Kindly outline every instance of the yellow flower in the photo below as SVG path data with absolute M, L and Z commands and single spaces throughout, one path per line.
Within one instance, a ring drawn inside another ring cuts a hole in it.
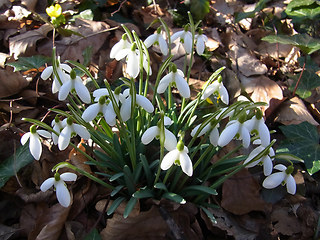
M 47 14 L 52 18 L 56 18 L 60 16 L 62 13 L 62 9 L 60 5 L 59 4 L 55 4 L 53 7 L 53 5 L 47 8 L 46 9 Z

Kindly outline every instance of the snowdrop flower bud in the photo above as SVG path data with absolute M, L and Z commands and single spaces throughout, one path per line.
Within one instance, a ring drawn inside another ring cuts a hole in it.
M 86 140 L 87 140 L 90 138 L 90 134 L 86 128 L 84 126 L 74 123 L 73 122 L 72 118 L 67 118 L 66 123 L 66 125 L 61 132 L 58 138 L 58 148 L 61 150 L 65 150 L 68 146 L 70 142 L 70 138 L 74 136 L 78 135 L 82 138 Z
M 261 145 L 265 147 L 269 145 L 270 143 L 270 133 L 268 128 L 266 125 L 262 116 L 262 111 L 259 109 L 258 108 L 256 115 L 251 119 L 246 121 L 244 124 L 251 134 L 254 134 L 260 137 L 261 141 Z
M 275 155 L 275 153 L 272 147 L 270 147 L 268 153 L 260 158 L 252 162 L 251 162 L 253 158 L 254 158 L 263 151 L 264 151 L 265 147 L 261 145 L 256 148 L 250 153 L 248 157 L 244 162 L 243 164 L 247 166 L 245 167 L 248 168 L 253 167 L 259 164 L 263 164 L 263 168 L 264 174 L 265 176 L 269 176 L 272 172 L 272 168 L 273 166 L 272 161 L 272 157 L 276 156 Z
M 158 126 L 152 126 L 146 130 L 142 136 L 141 140 L 144 145 L 146 145 L 150 143 L 154 138 L 159 139 L 160 139 L 160 127 Z M 169 151 L 170 151 L 176 148 L 177 142 L 175 135 L 173 133 L 166 129 L 164 129 L 165 136 L 164 147 Z M 167 117 L 165 117 L 164 125 L 170 125 L 171 123 L 171 119 Z
M 63 207 L 68 207 L 70 206 L 71 198 L 70 194 L 66 185 L 64 181 L 76 181 L 77 177 L 77 175 L 73 173 L 67 172 L 60 175 L 57 171 L 54 176 L 54 177 L 49 178 L 43 182 L 39 189 L 43 192 L 45 192 L 46 191 L 53 186 L 56 192 L 56 195 L 59 202 Z
M 250 144 L 250 134 L 248 129 L 244 126 L 243 121 L 244 123 L 243 119 L 238 119 L 240 120 L 232 120 L 227 124 L 225 128 L 222 132 L 218 141 L 218 145 L 222 147 L 226 146 L 234 137 L 238 138 L 240 141 L 242 138 L 242 143 L 245 148 L 248 148 Z
M 148 49 L 151 45 L 159 45 L 161 51 L 163 55 L 167 55 L 168 53 L 168 47 L 167 43 L 161 34 L 161 30 L 160 26 L 157 30 L 157 32 L 153 34 L 148 37 L 147 38 L 144 42 L 144 43 Z
M 130 49 L 131 44 L 127 39 L 127 34 L 123 34 L 121 40 L 113 46 L 110 53 L 110 57 L 111 59 L 115 58 L 118 61 L 125 57 L 127 55 L 122 55 L 127 52 L 125 51 L 121 51 L 124 50 Z
M 180 139 L 178 143 L 176 146 L 176 148 L 167 153 L 164 157 L 162 161 L 160 166 L 162 170 L 166 170 L 170 168 L 173 164 L 180 166 L 181 166 L 183 172 L 189 176 L 192 176 L 193 172 L 193 167 L 192 162 L 189 156 L 188 155 L 188 149 Z
M 218 145 L 219 133 L 218 129 L 219 125 L 219 123 L 216 124 L 215 127 L 212 128 L 212 124 L 210 123 L 203 127 L 203 128 L 199 133 L 197 137 L 199 137 L 206 134 L 209 130 L 210 131 L 209 138 L 210 142 L 213 146 L 217 146 Z M 196 134 L 201 125 L 202 124 L 198 124 L 191 132 L 191 136 L 194 137 Z
M 224 86 L 222 82 L 222 78 L 220 76 L 218 79 L 211 84 L 205 89 L 201 98 L 201 99 L 205 99 L 209 97 L 213 94 L 216 95 L 218 100 L 221 98 L 221 101 L 227 105 L 229 104 L 229 95 L 227 90 Z
M 58 99 L 61 101 L 65 100 L 70 92 L 73 90 L 75 90 L 80 99 L 85 103 L 89 104 L 90 102 L 91 104 L 91 99 L 90 94 L 88 90 L 83 83 L 80 77 L 78 76 L 76 76 L 76 74 L 74 70 L 73 69 L 70 73 L 70 77 L 69 80 L 64 83 L 63 84 L 60 89 L 58 96 Z
M 120 109 L 120 114 L 123 121 L 125 122 L 130 119 L 131 113 L 131 104 L 132 98 L 130 94 L 130 89 L 126 89 L 122 95 L 120 96 L 120 100 L 122 104 L 121 108 Z M 145 110 L 150 113 L 154 111 L 154 107 L 150 101 L 145 97 L 141 95 L 137 94 L 136 95 L 136 104 L 143 108 Z
M 182 43 L 185 50 L 187 54 L 189 54 L 191 53 L 193 44 L 192 39 L 192 35 L 190 31 L 188 31 L 188 26 L 186 26 L 183 31 L 179 31 L 173 34 L 171 37 L 172 42 L 176 41 L 174 40 L 180 39 L 181 44 Z
M 289 193 L 293 195 L 296 193 L 296 183 L 293 176 L 291 175 L 294 169 L 292 165 L 291 165 L 287 167 L 282 164 L 278 164 L 273 168 L 278 170 L 281 172 L 274 173 L 268 176 L 263 182 L 263 187 L 269 189 L 275 188 L 281 184 L 286 186 L 288 194 Z
M 60 134 L 61 130 L 65 127 L 66 123 L 66 119 L 65 118 L 62 122 L 60 119 L 58 115 L 56 115 L 56 116 L 51 123 L 51 125 L 53 128 L 53 130 Z M 57 145 L 58 143 L 58 137 L 53 131 L 52 134 L 52 138 L 54 145 Z
M 200 56 L 204 53 L 205 47 L 205 42 L 209 41 L 208 40 L 207 36 L 203 34 L 201 28 L 199 31 L 199 34 L 195 36 L 196 42 L 196 51 Z
M 36 130 L 36 126 L 34 125 L 33 124 L 30 128 L 30 132 L 24 134 L 21 139 L 21 144 L 24 145 L 28 140 L 29 138 L 29 149 L 32 156 L 37 160 L 39 160 L 41 156 L 42 152 L 42 147 L 40 139 L 40 136 L 42 136 L 46 138 L 50 138 L 51 136 L 51 135 L 48 131 L 42 130 Z
M 174 83 L 179 91 L 180 95 L 185 98 L 189 98 L 190 96 L 190 90 L 189 86 L 187 82 L 184 78 L 184 75 L 182 71 L 178 69 L 177 68 L 175 64 L 172 65 L 172 70 L 160 80 L 157 90 L 157 93 L 160 94 L 164 93 L 170 83 Z

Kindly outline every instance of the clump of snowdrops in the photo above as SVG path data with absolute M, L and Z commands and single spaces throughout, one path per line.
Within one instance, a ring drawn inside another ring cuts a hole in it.
M 266 177 L 262 185 L 266 188 L 273 188 L 285 183 L 289 194 L 295 194 L 296 184 L 291 174 L 294 169 L 291 161 L 287 166 L 280 164 L 273 166 L 275 156 L 269 130 L 265 123 L 260 106 L 266 103 L 255 103 L 249 100 L 238 100 L 230 105 L 228 92 L 224 85 L 220 74 L 224 68 L 219 69 L 213 73 L 195 99 L 191 100 L 189 81 L 194 54 L 203 55 L 207 38 L 199 27 L 200 22 L 194 23 L 189 12 L 189 23 L 181 30 L 171 35 L 166 23 L 159 19 L 160 25 L 156 32 L 143 41 L 132 31 L 123 26 L 125 32 L 119 42 L 111 48 L 110 56 L 126 65 L 124 77 L 120 78 L 120 84 L 114 86 L 105 81 L 103 86 L 99 86 L 96 80 L 84 66 L 76 62 L 68 61 L 61 63 L 54 46 L 52 56 L 52 66 L 48 66 L 41 74 L 42 80 L 52 79 L 52 92 L 58 94 L 58 100 L 66 102 L 69 111 L 49 109 L 57 115 L 49 125 L 33 119 L 24 119 L 33 124 L 28 132 L 21 139 L 22 145 L 28 142 L 30 151 L 36 160 L 40 159 L 42 150 L 41 143 L 42 137 L 52 139 L 52 144 L 57 145 L 60 150 L 64 150 L 70 145 L 87 157 L 87 163 L 95 169 L 95 173 L 91 173 L 65 162 L 59 163 L 52 169 L 54 176 L 44 181 L 40 188 L 43 192 L 54 186 L 59 203 L 66 208 L 72 203 L 72 198 L 65 181 L 76 181 L 77 175 L 71 172 L 59 173 L 60 168 L 70 168 L 112 190 L 111 196 L 114 200 L 107 213 L 111 215 L 122 202 L 127 202 L 123 217 L 127 217 L 135 205 L 144 198 L 167 199 L 183 204 L 189 201 L 197 205 L 213 220 L 213 216 L 208 209 L 214 207 L 211 196 L 217 194 L 216 188 L 228 178 L 242 169 L 259 165 L 263 166 L 263 172 Z M 179 69 L 172 61 L 171 46 L 173 42 L 184 48 L 186 55 L 184 69 Z M 148 49 L 153 45 L 159 47 L 164 59 L 157 73 L 152 71 Z M 212 163 L 213 156 L 234 139 L 240 140 L 238 146 L 218 160 Z M 93 154 L 88 154 L 69 141 L 78 136 L 87 141 L 87 147 L 93 147 Z M 96 90 L 90 92 L 84 84 L 81 77 L 75 73 L 80 71 L 94 83 Z M 230 157 L 242 148 L 249 148 L 250 144 L 255 146 L 248 156 Z M 157 75 L 155 83 L 151 84 L 148 77 L 153 74 Z M 173 97 L 172 88 L 177 88 L 180 97 Z M 50 18 L 57 19 L 57 14 L 51 16 L 53 12 L 47 11 Z

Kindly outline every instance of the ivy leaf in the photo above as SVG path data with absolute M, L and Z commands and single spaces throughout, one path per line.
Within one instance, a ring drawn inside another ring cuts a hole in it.
M 281 126 L 280 128 L 282 132 L 283 132 L 287 139 L 281 143 L 280 147 L 287 148 L 289 152 L 303 159 L 308 172 L 312 175 L 313 174 L 320 170 L 320 148 L 319 139 L 320 137 L 318 133 L 317 128 L 313 125 L 307 122 L 303 122 L 303 123 L 296 125 Z
M 286 9 L 285 12 L 288 16 L 293 17 L 304 18 L 313 19 L 319 15 L 320 13 L 320 6 L 317 0 L 295 0 L 293 1 L 292 1 L 288 4 Z
M 17 150 L 15 154 L 3 161 L 0 165 L 0 188 L 2 188 L 9 179 L 11 177 L 17 174 L 18 171 L 25 166 L 33 161 L 34 161 L 34 159 L 29 150 L 29 142 L 28 142 L 23 146 L 22 146 Z
M 21 71 L 26 71 L 32 69 L 38 69 L 43 66 L 45 65 L 45 63 L 51 62 L 51 59 L 52 58 L 41 55 L 34 55 L 36 56 L 28 57 L 18 57 L 20 58 L 16 61 L 5 64 L 14 68 L 14 72 Z
M 291 36 L 286 35 L 282 35 L 278 34 L 280 35 L 270 35 L 263 38 L 261 39 L 270 43 L 279 43 L 292 45 L 300 48 L 303 52 L 307 54 L 311 54 L 319 50 L 320 50 L 320 40 L 313 38 L 306 34 L 298 34 Z
M 303 74 L 297 89 L 296 92 L 297 96 L 298 94 L 302 99 L 310 97 L 312 93 L 311 90 L 319 86 L 320 86 L 320 78 L 314 71 L 306 70 L 303 73 Z M 292 75 L 294 74 L 288 74 L 288 78 L 289 76 L 293 81 L 294 79 L 294 84 L 291 84 L 291 86 L 289 88 L 290 91 L 293 91 L 298 80 L 300 74 Z

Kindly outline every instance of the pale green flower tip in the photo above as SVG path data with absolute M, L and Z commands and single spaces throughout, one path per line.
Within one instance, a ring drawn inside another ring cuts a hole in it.
M 184 146 L 185 148 L 183 141 L 181 140 L 179 140 L 176 147 L 178 150 L 178 151 L 182 152 L 180 151 L 184 151 Z
M 57 171 L 54 175 L 54 178 L 56 182 L 60 181 L 60 175 Z
M 76 79 L 77 76 L 75 71 L 73 68 L 70 72 L 70 77 L 72 80 Z
M 30 128 L 30 133 L 35 134 L 36 132 L 36 125 L 32 125 Z
M 285 171 L 287 175 L 288 173 L 288 175 L 293 173 L 294 169 L 294 168 L 291 164 L 290 167 L 289 165 Z

